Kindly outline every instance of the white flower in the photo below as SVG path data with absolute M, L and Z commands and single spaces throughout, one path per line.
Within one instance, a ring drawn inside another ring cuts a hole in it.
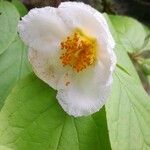
M 97 111 L 105 104 L 107 99 L 110 92 L 110 88 L 112 83 L 112 73 L 115 67 L 116 62 L 116 58 L 113 49 L 115 45 L 114 41 L 109 30 L 107 23 L 103 15 L 94 9 L 87 5 L 83 3 L 77 2 L 64 2 L 57 8 L 49 7 L 32 9 L 25 17 L 23 17 L 18 26 L 18 30 L 22 39 L 29 47 L 29 59 L 35 73 L 38 77 L 44 81 L 50 86 L 57 90 L 57 97 L 58 101 L 62 107 L 67 113 L 76 117 L 89 115 Z

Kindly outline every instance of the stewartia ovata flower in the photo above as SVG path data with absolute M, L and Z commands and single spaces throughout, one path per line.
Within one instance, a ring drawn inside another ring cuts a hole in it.
M 94 9 L 89 6 L 82 3 L 76 2 L 64 2 L 57 8 L 49 7 L 32 9 L 25 17 L 23 17 L 18 26 L 18 30 L 22 39 L 29 47 L 29 60 L 32 65 L 34 71 L 37 76 L 48 84 L 48 85 L 57 90 L 57 98 L 59 103 L 66 112 L 71 115 L 76 116 L 83 116 L 91 114 L 99 110 L 105 103 L 108 96 L 110 92 L 110 87 L 112 83 L 112 73 L 114 69 L 116 62 L 116 58 L 113 49 L 115 44 L 110 32 L 106 21 L 103 15 Z

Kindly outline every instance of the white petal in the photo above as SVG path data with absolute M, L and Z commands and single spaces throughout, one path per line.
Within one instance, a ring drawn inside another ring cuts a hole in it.
M 113 49 L 115 44 L 111 35 L 109 31 L 107 23 L 105 19 L 102 14 L 97 11 L 89 6 L 82 3 L 70 2 L 64 2 L 57 9 L 55 8 L 48 7 L 37 9 L 32 10 L 27 16 L 25 16 L 18 26 L 20 35 L 26 44 L 30 46 L 29 55 L 29 59 L 37 76 L 58 91 L 57 97 L 60 104 L 67 113 L 74 116 L 85 116 L 93 113 L 99 110 L 104 104 L 110 92 L 110 88 L 112 81 L 112 73 L 115 67 L 116 59 Z M 60 57 L 60 42 L 76 29 L 76 28 L 80 28 L 84 32 L 97 39 L 99 55 L 97 63 L 93 68 L 92 66 L 81 72 L 77 73 L 72 70 L 71 67 L 62 67 L 59 57 Z
M 58 91 L 57 98 L 59 102 L 62 107 L 67 113 L 76 117 L 81 116 L 86 116 L 98 111 L 105 103 L 110 92 L 110 89 L 112 81 L 112 74 L 110 70 L 108 69 L 109 65 L 110 64 L 100 62 L 94 67 L 96 68 L 91 68 L 83 72 L 75 74 L 70 74 L 68 78 L 69 85 L 65 87 L 65 83 L 63 88 L 62 84 L 63 82 L 67 82 L 64 80 L 65 76 L 61 79 L 61 84 L 58 85 L 61 87 L 57 87 Z
M 60 63 L 58 52 L 56 48 L 57 48 L 58 47 L 54 47 L 52 48 L 56 49 L 54 54 L 48 51 L 44 51 L 44 52 L 39 50 L 29 49 L 29 60 L 32 65 L 34 71 L 36 75 L 50 86 L 55 89 L 56 89 L 58 81 L 59 81 L 62 75 L 66 72 L 66 68 L 62 67 L 62 65 Z
M 22 19 L 19 23 L 18 26 L 18 30 L 21 37 L 26 44 L 30 47 L 37 50 L 46 51 L 52 51 L 51 45 L 55 43 L 55 45 L 61 44 L 58 42 L 63 39 L 68 34 L 68 30 L 66 28 L 65 24 L 57 14 L 57 9 L 52 7 L 46 7 L 44 8 L 37 8 L 33 9 L 24 17 Z
M 98 42 L 99 48 L 100 53 L 101 57 L 106 57 L 106 55 L 107 55 L 111 62 L 111 70 L 113 71 L 115 67 L 116 61 L 116 57 L 113 51 L 114 47 L 115 47 L 115 43 L 112 36 L 110 32 L 106 21 L 103 15 L 95 9 L 90 6 L 80 2 L 63 2 L 59 7 L 59 14 L 69 28 L 73 30 L 75 28 L 79 28 L 90 35 L 96 38 Z
M 104 37 L 102 38 L 106 40 L 104 41 L 108 41 L 111 48 L 114 48 L 115 44 L 113 39 L 111 35 L 106 21 L 103 15 L 95 9 L 90 6 L 85 4 L 81 2 L 62 2 L 60 6 L 59 7 L 59 14 L 62 18 L 70 28 L 75 28 L 79 27 L 80 28 L 84 31 L 89 33 L 91 35 L 98 37 Z
M 18 26 L 18 30 L 20 35 L 23 40 L 29 47 L 29 59 L 35 73 L 38 77 L 44 81 L 49 85 L 55 89 L 56 89 L 57 83 L 62 74 L 64 74 L 65 70 L 60 63 L 60 58 L 59 60 L 60 54 L 60 44 L 62 40 L 63 39 L 67 36 L 69 31 L 61 19 L 57 14 L 57 10 L 56 8 L 48 7 L 44 7 L 46 8 L 33 9 L 24 17 L 23 17 Z

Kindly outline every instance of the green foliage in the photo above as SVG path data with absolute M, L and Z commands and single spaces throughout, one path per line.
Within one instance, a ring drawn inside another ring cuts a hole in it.
M 113 83 L 112 93 L 106 106 L 106 112 L 107 112 L 108 128 L 109 128 L 110 141 L 111 141 L 111 145 L 113 150 L 142 150 L 142 149 L 150 149 L 150 98 L 144 90 L 140 82 L 140 80 L 138 79 L 137 74 L 134 69 L 131 70 L 131 66 L 134 66 L 132 65 L 131 61 L 125 61 L 126 60 L 129 59 L 128 55 L 125 53 L 127 49 L 126 48 L 128 47 L 128 50 L 130 52 L 134 51 L 135 49 L 133 49 L 136 46 L 136 50 L 140 49 L 143 43 L 141 43 L 141 39 L 140 38 L 138 39 L 138 34 L 140 34 L 139 37 L 140 37 L 141 34 L 142 39 L 144 36 L 145 35 L 145 31 L 143 30 L 138 29 L 139 33 L 136 34 L 137 28 L 136 26 L 139 26 L 142 29 L 142 26 L 137 22 L 137 25 L 136 25 L 136 21 L 134 21 L 134 25 L 133 25 L 132 30 L 130 29 L 131 28 L 131 26 L 120 25 L 121 23 L 118 23 L 118 26 L 116 22 L 119 22 L 119 17 L 113 16 L 110 17 L 110 21 L 109 18 L 107 17 L 108 21 L 116 41 L 116 48 L 115 48 L 115 51 L 117 55 L 118 61 L 119 64 L 121 64 L 122 67 L 129 72 L 129 74 L 119 67 L 116 70 L 114 75 L 114 82 Z M 126 20 L 127 22 L 124 22 L 124 24 L 130 24 L 130 18 L 129 19 L 126 17 L 125 18 L 123 16 L 122 19 L 120 18 L 120 21 L 122 21 L 123 19 Z M 133 34 L 132 33 L 135 33 L 137 36 L 136 38 L 133 38 Z M 138 43 L 134 46 L 134 43 Z M 132 32 L 131 33 L 129 32 L 131 30 Z M 111 21 L 112 21 L 112 24 L 111 24 Z M 126 37 L 126 40 L 125 40 L 125 37 Z M 129 40 L 132 39 L 132 41 Z M 130 41 L 129 44 L 128 41 Z M 122 61 L 125 61 L 124 63 Z
M 13 87 L 17 81 L 26 76 L 30 71 L 28 62 L 27 57 L 27 49 L 25 45 L 23 43 L 19 38 L 20 37 L 16 37 L 16 38 L 11 44 L 5 51 L 4 53 L 0 55 L 0 110 L 3 105 L 5 99 L 8 95 Z
M 19 83 L 8 97 L 4 106 L 0 114 L 0 145 L 4 145 L 11 148 L 15 150 L 52 150 L 56 149 L 63 150 L 76 150 L 80 149 L 85 150 L 92 150 L 90 149 L 99 150 L 110 149 L 109 145 L 107 132 L 106 127 L 106 123 L 105 112 L 103 109 L 92 117 L 93 116 L 79 118 L 75 118 L 68 115 L 64 112 L 58 103 L 56 99 L 56 92 L 50 88 L 50 87 L 34 76 L 30 75 Z
M 14 39 L 15 39 L 17 32 L 17 24 L 19 20 L 19 14 L 15 7 L 10 3 L 5 1 L 3 2 L 4 1 L 0 2 L 0 54 L 6 50 Z
M 143 46 L 145 40 L 147 36 L 147 34 L 144 27 L 141 23 L 136 20 L 129 17 L 117 16 L 110 16 L 111 22 L 113 26 L 115 29 L 116 34 L 117 38 L 117 43 L 119 40 L 119 42 L 122 46 L 127 52 L 135 52 L 140 51 Z
M 18 12 L 19 12 L 21 17 L 27 14 L 28 10 L 27 9 L 22 3 L 20 0 L 12 0 L 12 2 L 18 10 Z
M 146 30 L 147 36 L 145 40 L 145 42 L 141 50 L 142 51 L 149 51 L 150 53 L 150 30 L 148 29 Z
M 150 57 L 149 59 L 145 59 L 143 60 L 141 65 L 144 73 L 147 75 L 150 75 Z
M 114 150 L 135 150 L 150 149 L 150 116 L 149 118 L 150 112 L 150 100 L 148 96 L 144 90 L 141 84 L 135 82 L 134 77 L 129 76 L 117 68 L 114 76 L 114 80 L 112 94 L 106 106 L 106 110 L 107 114 L 109 131 L 112 148 Z
M 0 146 L 0 150 L 13 150 L 9 148 L 4 146 Z

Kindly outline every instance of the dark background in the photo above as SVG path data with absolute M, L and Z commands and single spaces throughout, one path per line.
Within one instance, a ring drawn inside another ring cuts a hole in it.
M 81 1 L 85 3 L 89 4 L 97 9 L 102 12 L 106 12 L 110 14 L 126 15 L 134 17 L 144 23 L 148 25 L 150 25 L 150 0 L 69 0 L 72 1 Z M 60 2 L 64 1 L 66 0 L 22 0 L 25 5 L 26 5 L 28 9 L 30 9 L 34 7 L 39 7 L 48 6 L 48 5 L 56 7 L 58 6 Z

